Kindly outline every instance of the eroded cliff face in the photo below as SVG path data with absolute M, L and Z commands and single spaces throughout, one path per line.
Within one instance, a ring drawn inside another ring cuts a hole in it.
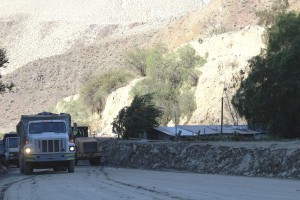
M 192 44 L 201 56 L 206 58 L 207 62 L 201 69 L 202 73 L 199 78 L 198 85 L 195 94 L 197 104 L 197 108 L 188 122 L 190 124 L 220 124 L 221 112 L 221 99 L 223 96 L 224 114 L 224 124 L 242 124 L 246 122 L 237 115 L 230 101 L 234 94 L 239 87 L 241 80 L 245 79 L 249 71 L 248 64 L 248 60 L 254 56 L 259 55 L 264 48 L 263 38 L 264 28 L 257 26 L 253 26 L 251 27 L 246 27 L 242 30 L 223 34 L 204 39 L 202 43 L 198 41 L 193 41 Z
M 99 136 L 106 136 L 111 137 L 109 136 L 114 136 L 116 135 L 112 133 L 112 127 L 111 123 L 112 123 L 114 119 L 118 114 L 121 109 L 126 106 L 129 106 L 132 100 L 132 96 L 130 95 L 130 91 L 134 85 L 139 83 L 138 82 L 142 79 L 137 79 L 133 81 L 127 86 L 123 87 L 122 87 L 111 93 L 107 98 L 105 107 L 101 115 L 98 123 L 100 128 L 98 129 L 97 134 Z

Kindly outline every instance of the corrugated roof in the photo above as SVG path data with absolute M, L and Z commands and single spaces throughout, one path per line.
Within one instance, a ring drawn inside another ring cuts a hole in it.
M 177 133 L 181 132 L 181 136 L 192 136 L 203 135 L 207 135 L 220 134 L 221 132 L 221 126 L 219 125 L 178 125 L 177 128 Z M 252 135 L 259 134 L 260 132 L 249 129 L 247 125 L 224 125 L 223 128 L 223 134 L 233 134 L 238 133 L 236 134 Z M 154 129 L 169 135 L 171 136 L 175 136 L 176 131 L 176 127 L 172 127 L 162 126 L 163 127 L 158 127 L 154 128 Z

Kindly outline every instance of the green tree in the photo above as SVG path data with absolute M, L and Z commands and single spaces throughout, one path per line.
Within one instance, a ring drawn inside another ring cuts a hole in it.
M 2 82 L 1 77 L 2 79 L 1 73 L 0 76 L 0 94 L 2 94 L 6 92 L 7 91 L 12 91 L 12 89 L 14 86 L 14 84 L 13 83 L 7 84 Z M 5 68 L 7 63 L 8 63 L 8 60 L 6 56 L 6 51 L 2 49 L 0 49 L 0 68 Z
M 148 53 L 147 50 L 137 48 L 132 51 L 127 53 L 125 56 L 125 62 L 132 70 L 137 72 L 140 75 L 144 77 L 145 75 L 146 77 L 146 57 Z
M 232 103 L 240 115 L 245 117 L 248 123 L 252 128 L 256 128 L 264 130 L 272 134 L 289 138 L 300 137 L 300 48 L 300 15 L 293 13 L 281 13 L 276 17 L 274 25 L 267 30 L 268 40 L 266 53 L 254 57 L 248 62 L 251 70 L 247 78 L 241 82 L 240 87 L 232 99 Z
M 167 124 L 170 120 L 174 119 L 174 112 L 176 112 L 178 116 L 185 116 L 189 118 L 196 107 L 194 93 L 194 89 L 197 84 L 200 71 L 197 69 L 204 64 L 205 60 L 196 54 L 196 51 L 189 45 L 183 47 L 174 52 L 166 53 L 166 49 L 161 43 L 149 50 L 145 50 L 147 53 L 142 63 L 146 63 L 146 77 L 134 87 L 132 91 L 133 95 L 141 95 L 149 93 L 153 94 L 153 102 L 164 110 L 164 115 L 161 120 L 161 124 Z M 140 58 L 141 56 L 136 55 L 135 57 Z
M 123 138 L 127 139 L 131 137 L 136 138 L 141 134 L 147 131 L 153 127 L 159 126 L 159 119 L 163 114 L 162 108 L 157 107 L 152 101 L 154 97 L 150 94 L 139 96 L 135 96 L 130 106 L 122 108 L 118 115 L 114 120 L 112 124 L 112 131 L 117 134 Z

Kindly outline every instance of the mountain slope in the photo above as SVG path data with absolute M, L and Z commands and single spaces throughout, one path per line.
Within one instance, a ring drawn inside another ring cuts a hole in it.
M 0 97 L 0 132 L 13 131 L 21 114 L 31 114 L 43 111 L 56 105 L 59 99 L 76 94 L 82 84 L 96 74 L 123 67 L 124 54 L 129 50 L 138 46 L 150 46 L 158 42 L 164 42 L 171 50 L 190 41 L 201 56 L 207 58 L 208 62 L 203 68 L 196 91 L 197 109 L 190 120 L 182 119 L 181 123 L 197 124 L 204 123 L 219 123 L 220 111 L 220 100 L 225 82 L 228 92 L 228 100 L 234 92 L 247 70 L 247 60 L 252 56 L 258 54 L 263 47 L 261 36 L 263 28 L 255 26 L 257 19 L 255 15 L 256 10 L 270 7 L 272 2 L 265 0 L 213 0 L 209 1 L 193 0 L 182 1 L 178 0 L 152 0 L 150 5 L 148 1 L 118 0 L 113 2 L 106 0 L 92 0 L 88 1 L 80 0 L 53 1 L 41 0 L 37 2 L 33 0 L 22 1 L 18 0 L 0 0 L 2 7 L 0 17 L 0 47 L 7 49 L 10 64 L 6 70 L 0 73 L 6 73 L 4 81 L 13 81 L 16 85 L 15 91 Z M 121 107 L 129 103 L 119 98 L 126 96 L 130 88 L 126 87 L 113 92 L 108 99 L 112 99 L 107 105 L 94 130 L 100 129 L 110 132 L 110 122 L 119 110 L 115 107 Z M 225 123 L 233 123 L 232 109 L 228 104 L 225 108 Z M 297 0 L 290 0 L 291 9 L 299 10 L 300 4 Z M 202 9 L 202 1 L 207 3 Z
M 1 111 L 0 128 L 1 132 L 14 130 L 17 122 L 21 114 L 31 114 L 43 111 L 55 106 L 59 99 L 76 94 L 82 84 L 93 75 L 118 68 L 123 68 L 123 56 L 125 52 L 137 46 L 146 45 L 157 30 L 176 18 L 202 7 L 204 0 L 189 0 L 185 1 L 177 0 L 159 0 L 145 1 L 123 0 L 110 1 L 106 0 L 67 0 L 63 1 L 57 0 L 52 1 L 44 0 L 37 1 L 31 0 L 24 1 L 20 0 L 0 0 L 1 5 L 0 22 L 0 48 L 6 48 L 10 64 L 1 74 L 5 74 L 4 81 L 13 81 L 16 85 L 14 93 L 10 93 L 0 97 Z

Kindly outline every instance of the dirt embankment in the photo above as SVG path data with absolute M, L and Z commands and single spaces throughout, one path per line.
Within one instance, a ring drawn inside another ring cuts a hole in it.
M 253 176 L 264 177 L 291 178 L 300 179 L 300 141 L 284 142 L 206 142 L 150 142 L 117 140 L 113 139 L 109 140 L 100 140 L 103 156 L 102 161 L 104 165 L 111 166 L 146 169 L 169 170 L 179 170 L 199 173 L 218 174 L 232 175 Z

